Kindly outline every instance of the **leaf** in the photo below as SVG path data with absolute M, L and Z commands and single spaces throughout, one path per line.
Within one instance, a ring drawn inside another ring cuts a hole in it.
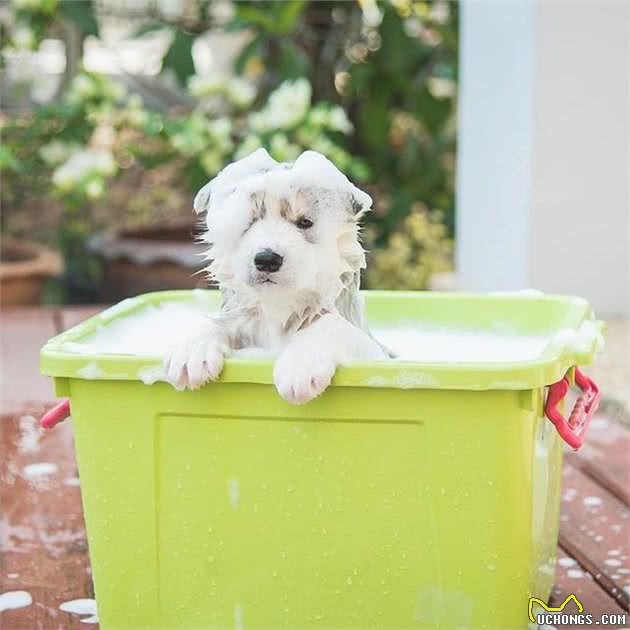
M 308 76 L 310 65 L 310 61 L 307 55 L 295 45 L 283 40 L 280 45 L 279 57 L 275 69 L 281 79 L 293 79 Z
M 195 73 L 194 62 L 192 56 L 192 48 L 195 37 L 186 33 L 181 29 L 177 27 L 172 43 L 162 61 L 162 70 L 171 69 L 174 73 L 181 84 L 185 85 L 188 78 Z
M 305 0 L 292 0 L 288 1 L 282 2 L 276 4 L 275 7 L 278 7 L 277 16 L 277 32 L 285 33 L 286 34 L 292 31 L 299 17 L 303 11 L 306 4 Z
M 99 36 L 99 31 L 98 24 L 95 17 L 93 4 L 92 0 L 61 0 L 60 7 L 65 18 L 75 23 L 80 30 L 85 36 L 90 35 Z
M 243 22 L 248 23 L 249 26 L 258 26 L 265 30 L 273 33 L 276 32 L 276 26 L 273 17 L 269 11 L 264 11 L 253 6 L 249 6 L 237 5 L 236 15 L 234 19 Z
M 283 0 L 263 3 L 264 9 L 251 5 L 237 4 L 236 14 L 230 24 L 230 30 L 237 30 L 249 26 L 255 26 L 271 34 L 288 34 L 293 31 L 297 20 L 301 14 L 306 4 L 304 0 Z

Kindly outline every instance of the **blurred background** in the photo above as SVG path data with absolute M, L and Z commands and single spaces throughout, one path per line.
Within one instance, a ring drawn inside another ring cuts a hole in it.
M 190 274 L 201 266 L 193 240 L 192 195 L 226 164 L 264 145 L 276 160 L 291 161 L 307 148 L 322 152 L 376 199 L 365 236 L 373 258 L 364 284 L 373 287 L 427 289 L 434 275 L 451 270 L 453 249 L 458 6 L 447 2 L 304 2 L 212 2 L 197 0 L 96 0 L 92 1 L 20 0 L 3 6 L 2 205 L 3 252 L 10 257 L 34 256 L 43 244 L 50 252 L 46 266 L 51 278 L 44 284 L 41 299 L 47 302 L 109 302 L 147 290 L 204 285 L 206 279 Z
M 530 0 L 449 2 L 445 0 L 248 1 L 208 0 L 0 0 L 0 454 L 0 551 L 3 555 L 0 594 L 21 592 L 23 608 L 8 612 L 3 628 L 80 628 L 84 624 L 57 609 L 63 601 L 94 596 L 70 423 L 45 433 L 37 423 L 56 397 L 50 379 L 39 375 L 38 354 L 46 341 L 127 296 L 160 289 L 208 286 L 207 278 L 194 273 L 202 266 L 192 205 L 193 194 L 227 164 L 264 145 L 276 160 L 292 160 L 306 148 L 322 152 L 375 200 L 363 234 L 369 254 L 364 288 L 493 292 L 534 289 L 585 297 L 606 325 L 606 349 L 588 369 L 604 395 L 583 449 L 565 459 L 565 479 L 555 603 L 576 592 L 588 612 L 624 612 L 630 593 L 627 541 L 630 431 L 629 222 L 630 3 L 605 0 Z

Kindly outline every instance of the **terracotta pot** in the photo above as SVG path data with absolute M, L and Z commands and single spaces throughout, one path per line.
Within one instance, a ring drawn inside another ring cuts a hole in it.
M 205 273 L 198 273 L 206 264 L 203 259 L 204 247 L 195 241 L 195 227 L 192 221 L 160 225 L 150 225 L 139 228 L 114 231 L 94 237 L 90 240 L 89 247 L 101 260 L 103 273 L 99 297 L 101 301 L 114 302 L 124 298 L 152 291 L 175 289 L 205 288 L 209 286 Z
M 63 267 L 60 256 L 55 252 L 35 242 L 2 237 L 0 241 L 0 303 L 1 307 L 40 304 L 43 284 L 50 278 L 59 275 L 62 271 Z

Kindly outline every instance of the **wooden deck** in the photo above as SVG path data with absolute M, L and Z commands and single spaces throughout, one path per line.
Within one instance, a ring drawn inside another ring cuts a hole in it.
M 0 479 L 1 531 L 0 592 L 25 590 L 31 594 L 33 603 L 29 606 L 1 613 L 0 627 L 12 630 L 95 628 L 99 626 L 81 624 L 78 616 L 59 611 L 59 604 L 68 600 L 94 597 L 73 446 L 72 426 L 69 421 L 46 433 L 38 428 L 38 418 L 54 399 L 50 381 L 38 375 L 38 350 L 50 336 L 72 326 L 99 309 L 92 307 L 55 309 L 36 308 L 2 311 L 2 339 L 1 354 L 3 371 Z M 630 599 L 629 498 L 630 480 L 630 434 L 600 414 L 593 420 L 586 444 L 578 454 L 568 452 L 564 464 L 563 493 L 556 583 L 551 603 L 557 605 L 573 592 L 595 619 L 604 614 L 628 612 Z M 29 464 L 54 464 L 56 468 L 46 475 L 28 475 Z M 628 627 L 626 623 L 602 626 L 608 628 Z

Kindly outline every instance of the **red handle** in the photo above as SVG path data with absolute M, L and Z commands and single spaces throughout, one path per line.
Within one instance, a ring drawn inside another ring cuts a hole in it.
M 54 407 L 44 414 L 40 420 L 40 426 L 45 429 L 49 429 L 52 428 L 70 416 L 70 404 L 68 398 L 59 403 Z
M 600 390 L 596 384 L 576 367 L 575 372 L 575 383 L 582 391 L 568 419 L 561 414 L 557 407 L 559 403 L 566 395 L 570 388 L 570 384 L 567 376 L 550 386 L 545 405 L 545 412 L 547 416 L 555 426 L 562 439 L 574 449 L 578 449 L 583 445 L 587 428 L 598 407 L 600 396 Z

